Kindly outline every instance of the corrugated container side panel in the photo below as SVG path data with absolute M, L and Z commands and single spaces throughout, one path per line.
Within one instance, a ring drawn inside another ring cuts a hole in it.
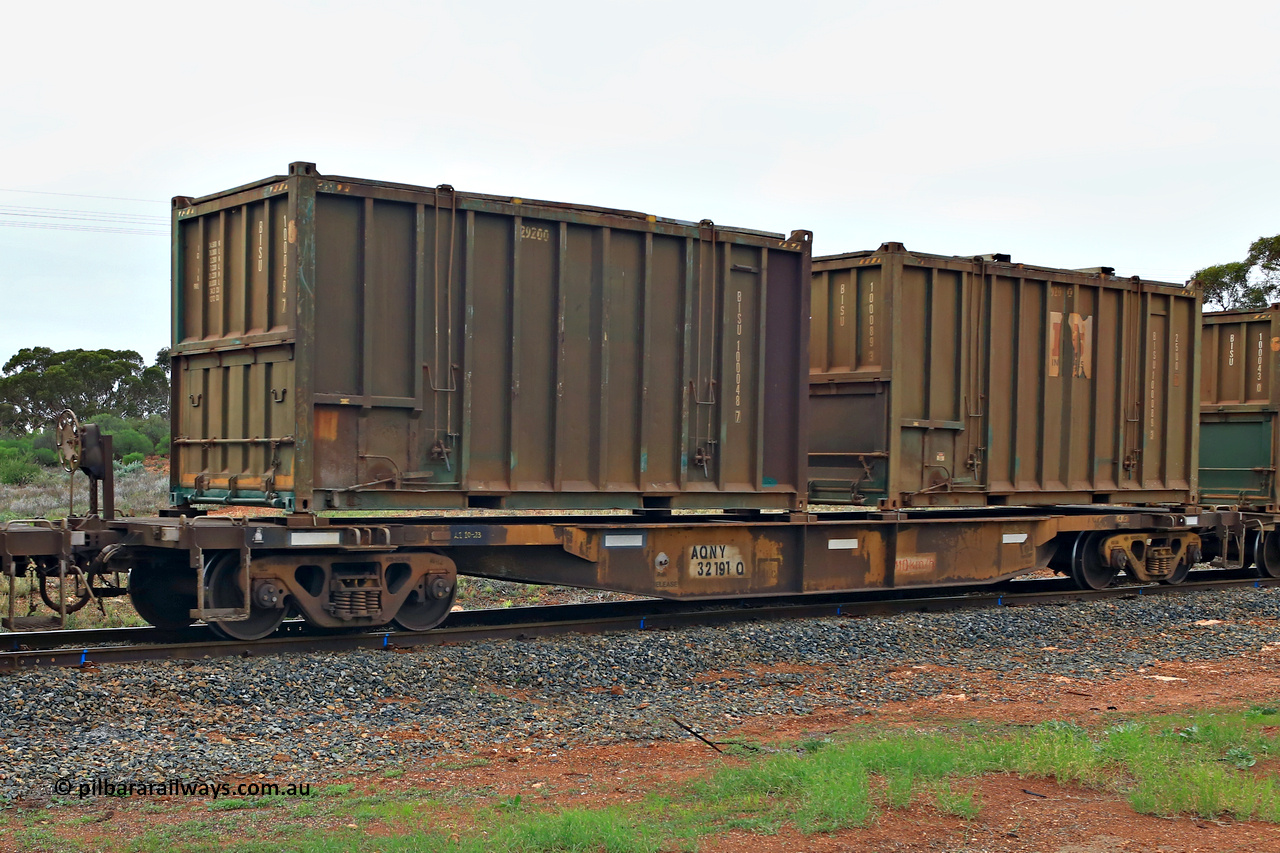
M 1019 359 L 1020 369 L 1019 386 L 1027 392 L 1019 395 L 1020 408 L 1006 415 L 1016 426 L 1018 440 L 1017 455 L 1020 475 L 1017 484 L 1019 491 L 1033 491 L 1041 488 L 1045 478 L 1044 459 L 1041 448 L 1047 441 L 1044 420 L 1039 414 L 1044 410 L 1046 396 L 1045 375 L 1050 357 L 1047 353 L 1048 345 L 1048 290 L 1022 280 L 1021 285 L 1022 306 L 1020 340 L 1023 344 Z
M 719 347 L 718 310 L 723 294 L 717 279 L 722 266 L 721 249 L 705 239 L 698 239 L 689 244 L 690 259 L 692 263 L 690 289 L 689 365 L 687 436 L 684 441 L 683 452 L 688 460 L 684 488 L 693 491 L 706 491 L 713 488 L 713 479 L 717 474 L 713 464 L 699 465 L 696 460 L 698 452 L 709 453 L 720 434 L 720 424 L 717 388 L 720 377 L 717 367 L 717 351 Z
M 259 351 L 258 355 L 263 387 L 263 436 L 276 439 L 294 436 L 296 431 L 294 396 L 298 393 L 291 345 Z M 268 445 L 259 447 L 264 471 L 270 473 L 274 480 L 274 491 L 292 492 L 294 488 L 296 443 L 283 442 L 275 447 Z
M 360 299 L 361 255 L 359 237 L 363 232 L 363 207 L 361 199 L 321 194 L 316 197 L 314 222 L 316 265 L 313 303 L 315 336 L 313 371 L 311 377 L 302 377 L 300 392 L 330 397 L 324 404 L 314 400 L 314 429 L 313 434 L 314 488 L 359 482 L 357 459 L 350 449 L 356 447 L 359 413 L 358 398 L 364 393 L 359 380 L 364 338 Z M 357 399 L 357 407 L 339 403 L 342 398 Z
M 1093 488 L 1092 468 L 1089 444 L 1096 427 L 1092 402 L 1094 391 L 1107 380 L 1108 371 L 1100 370 L 1094 359 L 1096 352 L 1093 341 L 1098 335 L 1100 319 L 1098 300 L 1098 288 L 1086 285 L 1076 285 L 1074 305 L 1067 306 L 1082 318 L 1079 324 L 1074 323 L 1067 344 L 1072 359 L 1091 362 L 1085 376 L 1074 374 L 1062 380 L 1063 402 L 1061 413 L 1052 423 L 1059 444 L 1062 449 L 1058 480 L 1066 490 L 1089 491 Z M 1071 285 L 1052 284 L 1069 290 Z
M 462 455 L 463 385 L 461 370 L 464 360 L 465 326 L 464 260 L 469 239 L 466 216 L 452 207 L 444 208 L 425 205 L 422 214 L 423 235 L 418 270 L 423 297 L 420 303 L 418 322 L 422 337 L 424 409 L 420 421 L 419 457 L 421 470 L 431 474 L 430 483 L 442 485 L 458 484 L 465 461 Z
M 607 361 L 605 398 L 607 421 L 602 432 L 606 441 L 599 488 L 623 491 L 640 490 L 635 462 L 640 456 L 640 422 L 644 415 L 639 407 L 641 376 L 641 347 L 644 322 L 642 292 L 645 263 L 644 239 L 641 233 L 612 229 L 609 242 L 610 256 L 602 289 L 604 310 L 607 314 L 605 344 L 602 355 Z
M 1242 395 L 1239 390 L 1237 381 L 1239 376 L 1240 367 L 1236 352 L 1237 328 L 1236 324 L 1216 323 L 1207 328 L 1214 330 L 1212 351 L 1215 356 L 1212 362 L 1212 369 L 1205 370 L 1212 383 L 1211 393 L 1205 398 L 1205 402 L 1221 403 L 1242 402 Z M 1210 348 L 1206 344 L 1206 352 Z
M 592 284 L 602 263 L 602 247 L 597 244 L 602 235 L 598 229 L 567 223 L 565 230 L 564 266 L 560 273 L 563 327 L 560 333 L 564 354 L 561 362 L 563 371 L 558 381 L 557 447 L 563 452 L 556 462 L 562 491 L 591 491 L 595 481 L 595 466 L 599 453 L 597 430 L 600 416 L 600 365 L 597 356 L 600 334 L 600 298 Z
M 1059 349 L 1054 353 L 1060 363 L 1059 376 L 1044 378 L 1046 405 L 1042 412 L 1044 439 L 1043 446 L 1042 485 L 1050 490 L 1064 491 L 1071 488 L 1071 420 L 1076 414 L 1087 415 L 1076 411 L 1077 391 L 1091 383 L 1093 377 L 1084 371 L 1082 362 L 1089 350 L 1082 343 L 1083 332 L 1079 327 L 1093 319 L 1087 297 L 1088 288 L 1071 288 L 1041 278 L 1035 286 L 1047 288 L 1050 294 L 1051 314 L 1058 313 L 1062 317 L 1057 331 L 1050 327 L 1049 338 Z M 1089 424 L 1085 416 L 1081 423 Z M 1076 315 L 1082 319 L 1075 323 Z
M 882 300 L 883 290 L 880 286 L 882 268 L 877 266 L 856 270 L 857 323 L 856 327 L 858 335 L 856 348 L 852 352 L 854 367 L 858 370 L 879 371 L 884 365 L 884 353 L 887 348 L 888 324 L 889 317 L 885 309 L 892 306 Z
M 556 462 L 555 417 L 556 382 L 558 373 L 557 356 L 557 265 L 559 230 L 556 223 L 529 218 L 513 219 L 513 241 L 519 254 L 516 283 L 513 288 L 512 307 L 518 327 L 518 351 L 512 370 L 518 373 L 518 386 L 513 390 L 514 486 L 521 489 L 550 490 L 554 487 L 554 470 Z
M 463 428 L 470 448 L 464 451 L 467 458 L 467 487 L 484 491 L 510 491 L 512 377 L 510 372 L 512 335 L 510 289 L 512 272 L 510 240 L 511 218 L 477 213 L 473 218 L 472 233 L 469 238 L 473 248 L 468 251 L 464 277 L 470 292 L 466 334 L 473 342 L 471 361 L 466 367 L 466 392 L 471 402 L 469 417 Z
M 883 348 L 886 342 L 888 316 L 886 303 L 877 301 L 877 288 L 882 273 L 878 265 L 823 271 L 813 275 L 811 302 L 813 313 L 811 327 L 811 371 L 822 373 L 877 373 L 881 366 Z
M 641 463 L 645 470 L 646 487 L 654 491 L 676 491 L 680 488 L 682 446 L 681 415 L 684 390 L 681 378 L 684 374 L 683 349 L 685 338 L 684 316 L 686 240 L 655 235 L 652 239 L 652 250 L 648 321 L 645 328 L 649 375 L 653 377 L 645 396 L 645 416 L 647 420 L 646 444 L 642 452 Z M 668 377 L 668 381 L 658 381 L 656 377 Z
M 180 343 L 198 340 L 204 336 L 204 316 L 206 305 L 206 298 L 203 286 L 202 252 L 200 248 L 202 241 L 202 217 L 178 222 L 180 252 L 179 273 L 181 277 L 180 288 L 182 308 L 180 329 L 176 330 L 175 342 Z
M 1270 373 L 1269 366 L 1271 349 L 1269 344 L 1270 330 L 1265 322 L 1248 323 L 1245 344 L 1247 348 L 1245 394 L 1246 400 L 1252 404 L 1264 404 L 1270 402 Z
M 320 194 L 316 200 L 315 227 L 316 231 L 315 324 L 317 341 L 312 389 L 315 393 L 357 397 L 365 393 L 360 383 L 364 334 L 360 283 L 362 278 L 360 237 L 363 232 L 363 203 L 361 199 Z
M 417 308 L 415 283 L 416 259 L 416 211 L 414 205 L 396 202 L 374 201 L 365 209 L 373 214 L 366 265 L 371 281 L 366 282 L 365 323 L 371 346 L 372 367 L 368 392 L 376 396 L 398 398 L 408 403 L 417 400 L 414 379 L 416 362 L 415 341 Z
M 287 329 L 296 333 L 295 308 L 295 293 L 288 274 L 291 260 L 291 245 L 288 239 L 288 226 L 289 200 L 287 196 L 266 200 L 263 213 L 269 249 L 264 261 L 267 272 L 266 286 L 269 298 L 269 315 L 270 327 L 274 329 Z
M 1204 368 L 1202 380 L 1202 403 L 1231 404 L 1268 404 L 1271 400 L 1271 319 L 1252 319 L 1255 315 L 1244 315 L 1251 318 L 1232 322 L 1206 322 L 1204 329 Z
M 247 331 L 248 327 L 247 305 L 250 295 L 245 267 L 245 231 L 247 227 L 246 206 L 239 206 L 223 212 L 222 256 L 223 300 L 225 304 L 223 314 L 226 330 Z
M 841 345 L 832 333 L 831 324 L 839 321 L 833 317 L 831 303 L 834 285 L 833 280 L 835 276 L 832 271 L 815 271 L 810 282 L 811 296 L 809 371 L 811 375 L 833 372 L 837 370 L 838 358 L 835 349 Z M 847 278 L 848 271 L 836 271 L 845 273 Z
M 985 458 L 986 476 L 992 489 L 1013 489 L 1017 472 L 1014 465 L 1015 456 L 1012 452 L 1016 439 L 1016 431 L 1007 413 L 1018 406 L 1021 391 L 1015 378 L 1019 361 L 1017 282 L 1006 277 L 992 276 L 989 296 L 991 309 L 988 313 L 987 332 L 990 340 L 997 342 L 987 361 L 987 380 L 990 390 L 983 404 L 988 415 L 985 442 L 987 449 Z
M 170 414 L 174 439 L 197 437 L 203 437 L 203 418 L 205 410 L 193 405 L 192 398 L 204 396 L 204 374 L 191 369 L 189 359 L 175 358 L 171 365 L 171 379 L 175 386 L 174 401 L 174 411 Z M 171 483 L 192 489 L 198 472 L 204 470 L 202 449 L 198 446 L 174 443 L 171 452 Z
M 1242 323 L 1238 325 L 1219 326 L 1219 382 L 1217 403 L 1243 403 L 1245 399 L 1244 389 L 1244 373 L 1245 365 L 1241 350 L 1241 340 L 1245 335 L 1243 328 L 1246 324 Z
M 721 418 L 724 427 L 721 447 L 725 448 L 720 473 L 724 487 L 741 492 L 758 488 L 756 449 L 758 445 L 757 422 L 757 389 L 760 378 L 760 357 L 765 353 L 759 333 L 760 252 L 752 247 L 725 245 L 729 258 L 729 271 L 723 297 L 724 312 L 721 322 L 723 331 Z
M 904 306 L 917 306 L 917 310 L 904 310 L 898 314 L 902 343 L 894 368 L 893 394 L 900 395 L 896 410 L 897 423 L 889 423 L 889 430 L 900 429 L 899 479 L 904 489 L 921 490 L 957 474 L 958 433 L 962 426 L 960 409 L 961 333 L 964 276 L 957 271 L 909 265 L 902 268 L 899 298 Z
M 361 265 L 363 298 L 361 314 L 363 350 L 357 354 L 360 362 L 361 386 L 371 405 L 363 421 L 357 465 L 360 481 L 371 482 L 402 474 L 415 474 L 421 468 L 417 435 L 415 368 L 422 370 L 415 343 L 418 308 L 415 278 L 417 241 L 415 205 L 369 198 L 364 200 Z
M 898 339 L 895 343 L 894 380 L 891 393 L 895 396 L 894 410 L 901 419 L 927 419 L 928 367 L 929 344 L 928 331 L 933 312 L 925 275 L 908 275 L 903 272 L 893 299 L 902 306 L 913 306 L 913 310 L 898 311 Z M 900 428 L 900 424 L 891 424 L 890 429 Z
M 1267 366 L 1270 349 L 1267 341 L 1269 329 L 1266 329 L 1262 323 L 1248 325 L 1245 344 L 1247 351 L 1246 367 L 1247 371 L 1245 397 L 1249 403 L 1263 403 L 1269 401 L 1269 378 Z
M 1094 348 L 1093 367 L 1095 375 L 1092 397 L 1094 412 L 1087 459 L 1092 467 L 1091 490 L 1097 492 L 1113 491 L 1121 487 L 1119 478 L 1124 455 L 1123 448 L 1117 444 L 1119 437 L 1117 425 L 1123 422 L 1119 401 L 1119 389 L 1123 383 L 1121 350 L 1123 333 L 1122 324 L 1124 291 L 1097 287 L 1099 308 L 1094 315 Z
M 762 268 L 768 272 L 763 301 L 767 334 L 759 345 L 764 347 L 763 399 L 757 400 L 756 411 L 761 412 L 762 434 L 756 444 L 763 457 L 761 475 L 763 488 L 779 487 L 803 493 L 806 488 L 805 447 L 808 435 L 804 401 L 804 376 L 809 347 L 809 282 L 811 271 L 808 255 L 792 251 L 762 250 Z M 799 405 L 799 413 L 790 409 Z
M 1172 368 L 1166 439 L 1170 451 L 1167 455 L 1167 469 L 1163 479 L 1175 488 L 1196 489 L 1198 481 L 1198 453 L 1192 453 L 1198 433 L 1199 387 L 1195 380 L 1198 358 L 1196 343 L 1200 336 L 1200 318 L 1193 301 L 1167 294 L 1164 298 L 1168 305 L 1173 339 L 1169 342 L 1167 358 Z
M 1145 438 L 1141 460 L 1142 484 L 1143 488 L 1158 488 L 1162 480 L 1166 436 L 1164 427 L 1167 421 L 1169 399 L 1164 378 L 1168 369 L 1165 343 L 1171 334 L 1168 316 L 1149 309 L 1147 320 L 1145 375 L 1147 390 L 1145 405 L 1147 410 L 1144 415 Z
M 223 297 L 223 257 L 222 250 L 225 242 L 223 232 L 227 211 L 224 210 L 201 217 L 200 252 L 200 278 L 205 297 L 202 320 L 203 338 L 208 339 L 226 337 L 224 318 L 225 304 Z
M 269 201 L 265 201 L 249 206 L 245 224 L 246 315 L 246 325 L 251 332 L 262 332 L 271 328 L 271 295 L 269 291 L 270 270 L 268 266 L 270 237 L 268 225 L 269 217 Z
M 925 376 L 929 389 L 927 417 L 935 421 L 961 422 L 961 380 L 963 357 L 960 326 L 963 318 L 963 306 L 962 301 L 964 278 L 962 273 L 950 270 L 934 270 L 931 275 L 929 311 L 929 348 L 928 371 Z
M 1091 444 L 1098 429 L 1094 397 L 1099 387 L 1109 384 L 1110 370 L 1100 370 L 1095 357 L 1097 353 L 1094 342 L 1099 336 L 1102 319 L 1099 302 L 1100 288 L 1087 285 L 1076 285 L 1075 312 L 1088 319 L 1081 322 L 1088 325 L 1088 335 L 1077 331 L 1072 346 L 1078 350 L 1080 360 L 1088 359 L 1091 365 L 1086 377 L 1074 376 L 1063 381 L 1065 394 L 1064 415 L 1055 422 L 1063 449 L 1064 460 L 1061 468 L 1060 479 L 1066 489 L 1073 491 L 1092 491 L 1095 483 Z

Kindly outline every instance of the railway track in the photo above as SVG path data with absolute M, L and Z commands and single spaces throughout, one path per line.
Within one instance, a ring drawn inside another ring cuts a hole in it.
M 122 628 L 29 632 L 0 634 L 0 673 L 40 667 L 87 667 L 110 663 L 369 649 L 398 650 L 424 646 L 572 633 L 598 633 L 769 620 L 901 613 L 1072 602 L 1151 595 L 1178 595 L 1231 588 L 1280 586 L 1280 579 L 1259 578 L 1247 570 L 1202 570 L 1191 573 L 1183 584 L 1118 586 L 1099 590 L 1080 590 L 1064 578 L 1016 581 L 997 587 L 958 587 L 943 592 L 896 590 L 859 594 L 815 595 L 751 599 L 729 604 L 722 601 L 680 602 L 652 599 L 590 604 L 552 605 L 456 612 L 439 628 L 418 632 L 380 630 L 371 632 L 323 633 L 309 629 L 301 620 L 287 622 L 272 636 L 253 642 L 221 639 L 208 627 L 200 625 L 174 632 L 152 628 Z

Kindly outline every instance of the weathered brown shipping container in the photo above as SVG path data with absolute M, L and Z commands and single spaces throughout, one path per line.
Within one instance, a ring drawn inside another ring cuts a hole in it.
M 1010 263 L 1008 257 L 960 258 L 909 252 L 901 244 L 886 243 L 879 250 L 814 258 L 810 379 L 810 461 L 811 499 L 886 506 L 1114 503 L 1186 503 L 1196 500 L 1198 346 L 1201 306 L 1199 288 L 1115 277 L 1108 271 L 1068 271 Z
M 175 502 L 261 504 L 297 509 L 404 507 L 641 507 L 792 508 L 804 502 L 804 354 L 807 350 L 810 249 L 809 233 L 773 234 L 671 220 L 630 212 L 319 175 L 312 164 L 296 163 L 286 175 L 197 199 L 175 198 L 173 225 L 173 495 Z
M 1268 512 L 1280 510 L 1276 468 L 1280 452 L 1280 398 L 1275 379 L 1280 350 L 1280 308 L 1274 306 L 1261 311 L 1235 311 L 1205 313 L 1201 345 L 1201 402 L 1200 479 L 1201 500 L 1206 503 L 1239 505 Z

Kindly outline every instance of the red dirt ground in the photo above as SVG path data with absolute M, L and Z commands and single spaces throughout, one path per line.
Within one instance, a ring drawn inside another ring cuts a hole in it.
M 802 835 L 790 827 L 773 836 L 736 832 L 704 839 L 701 850 L 786 853 L 793 851 L 1029 851 L 1033 853 L 1180 853 L 1194 851 L 1280 851 L 1280 826 L 1256 822 L 1139 816 L 1117 794 L 1058 786 L 1050 781 L 1001 775 L 963 783 L 963 789 L 978 788 L 982 811 L 971 821 L 941 813 L 923 793 L 909 809 L 883 811 L 871 826 L 828 835 Z M 868 723 L 886 727 L 949 725 L 977 719 L 1032 724 L 1048 719 L 1071 720 L 1086 725 L 1118 717 L 1275 702 L 1280 695 L 1280 646 L 1268 646 L 1247 656 L 1206 663 L 1163 663 L 1098 684 L 1060 677 L 1031 682 L 994 675 L 965 674 L 976 695 L 943 694 L 907 703 L 893 703 L 861 715 L 845 709 L 821 709 L 808 716 L 749 721 L 721 739 L 763 742 L 792 741 L 820 737 Z M 468 755 L 438 759 L 393 779 L 353 774 L 354 794 L 415 789 L 485 788 L 500 798 L 521 795 L 533 806 L 596 806 L 632 802 L 735 761 L 690 736 L 687 740 L 586 747 L 549 753 L 536 742 L 484 747 Z M 209 813 L 176 800 L 168 811 L 145 813 L 132 801 L 51 811 L 56 833 L 92 849 L 117 849 L 161 822 L 180 822 Z M 911 679 L 929 668 L 909 667 L 890 673 L 891 678 Z M 110 808 L 110 816 L 96 823 L 79 822 Z M 393 828 L 376 826 L 369 831 L 382 835 Z M 489 764 L 460 767 L 480 757 Z M 0 835 L 0 850 L 12 849 Z

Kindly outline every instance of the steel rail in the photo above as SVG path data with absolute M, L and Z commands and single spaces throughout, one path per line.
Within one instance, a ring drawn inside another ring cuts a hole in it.
M 0 635 L 7 645 L 12 638 L 41 643 L 42 648 L 21 648 L 0 652 L 0 673 L 50 666 L 82 667 L 113 663 L 367 649 L 397 651 L 415 647 L 575 633 L 600 633 L 788 619 L 898 614 L 1130 598 L 1147 595 L 1172 595 L 1236 588 L 1271 588 L 1280 586 L 1280 579 L 1261 578 L 1243 571 L 1210 570 L 1193 572 L 1183 584 L 1110 587 L 1102 590 L 1067 589 L 1063 579 L 1017 581 L 996 587 L 952 588 L 942 593 L 920 595 L 921 590 L 889 590 L 866 594 L 836 594 L 690 602 L 650 599 L 592 604 L 551 605 L 455 612 L 441 627 L 419 632 L 389 630 L 355 633 L 322 633 L 307 629 L 304 623 L 294 621 L 272 636 L 256 641 L 209 639 L 213 632 L 201 625 L 175 632 L 143 628 L 100 629 Z M 105 636 L 125 644 L 99 645 L 73 641 Z

